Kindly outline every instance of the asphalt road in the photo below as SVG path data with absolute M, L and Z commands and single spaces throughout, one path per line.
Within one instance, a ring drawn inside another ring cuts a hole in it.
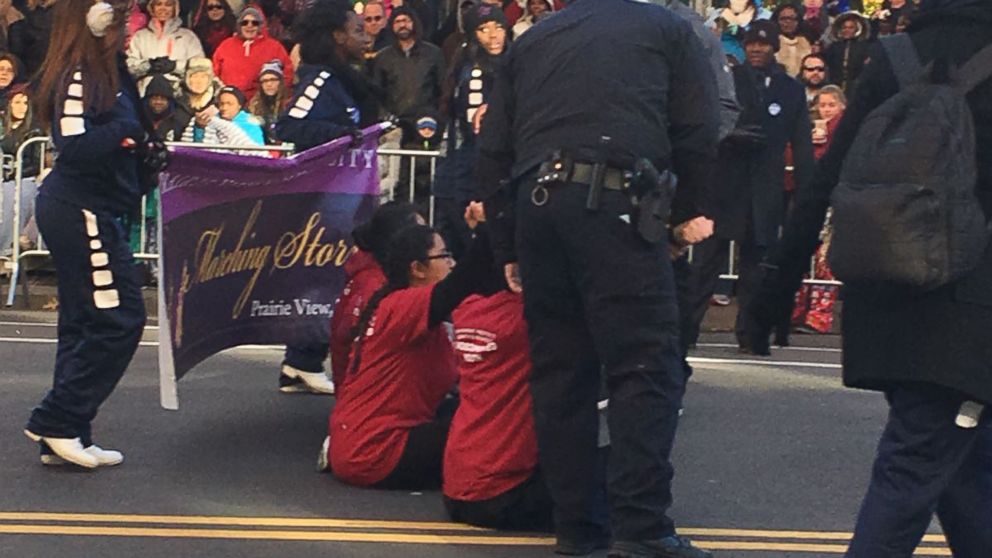
M 179 383 L 180 411 L 159 408 L 156 351 L 157 328 L 150 327 L 127 376 L 96 419 L 95 436 L 102 446 L 123 449 L 128 460 L 121 467 L 90 472 L 40 466 L 36 448 L 20 433 L 29 412 L 50 384 L 55 351 L 54 314 L 0 311 L 0 512 L 0 557 L 284 557 L 552 557 L 548 537 L 477 530 L 447 523 L 439 494 L 376 491 L 348 487 L 313 469 L 333 398 L 279 393 L 275 387 L 281 352 L 273 348 L 235 349 L 207 360 Z M 728 335 L 708 334 L 694 355 L 696 370 L 689 388 L 674 458 L 676 467 L 674 516 L 682 532 L 723 558 L 835 557 L 842 555 L 868 478 L 874 447 L 884 421 L 886 407 L 880 395 L 841 388 L 837 337 L 795 336 L 796 348 L 774 350 L 772 358 L 739 357 Z M 948 556 L 940 535 L 930 535 L 920 556 Z

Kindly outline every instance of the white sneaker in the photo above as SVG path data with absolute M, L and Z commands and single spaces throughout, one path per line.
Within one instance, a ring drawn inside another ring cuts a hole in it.
M 121 452 L 114 450 L 106 450 L 95 445 L 91 445 L 82 450 L 97 459 L 99 467 L 119 466 L 124 461 L 124 457 Z M 42 454 L 39 459 L 43 465 L 50 466 L 59 466 L 66 465 L 67 461 L 55 454 Z
M 306 372 L 284 364 L 282 368 L 280 379 L 280 391 L 284 393 L 295 393 L 308 392 L 316 394 L 333 395 L 335 392 L 335 386 L 325 373 L 321 372 Z
M 86 452 L 79 438 L 60 438 L 44 437 L 36 434 L 28 430 L 23 431 L 27 437 L 32 440 L 39 443 L 44 443 L 59 457 L 65 461 L 86 468 L 95 468 L 99 466 L 99 462 L 98 458 L 91 454 Z
M 330 436 L 326 436 L 323 442 L 318 456 L 317 467 L 317 472 L 326 472 L 330 471 L 330 466 L 328 454 L 329 450 Z

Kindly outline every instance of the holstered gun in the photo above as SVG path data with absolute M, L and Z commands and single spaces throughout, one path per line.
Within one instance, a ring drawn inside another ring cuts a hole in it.
M 637 210 L 635 225 L 640 236 L 649 243 L 654 244 L 661 243 L 666 239 L 671 206 L 677 185 L 677 177 L 669 171 L 659 172 L 650 160 L 642 158 L 635 161 L 634 172 L 631 182 L 631 201 Z

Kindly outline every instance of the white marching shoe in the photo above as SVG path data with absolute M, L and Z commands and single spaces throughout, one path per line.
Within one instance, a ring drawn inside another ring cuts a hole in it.
M 112 450 L 107 450 L 95 445 L 85 447 L 83 451 L 91 455 L 97 459 L 99 467 L 107 467 L 120 465 L 124 460 L 124 456 L 120 451 Z M 68 463 L 56 454 L 42 454 L 39 459 L 43 465 L 50 466 L 60 466 Z
M 329 450 L 330 436 L 326 436 L 321 447 L 317 462 L 317 472 L 329 472 L 331 468 L 330 467 L 329 458 L 328 454 Z
M 47 445 L 54 453 L 58 457 L 67 462 L 86 468 L 97 468 L 100 464 L 99 459 L 85 450 L 79 438 L 57 438 L 40 436 L 29 430 L 23 431 L 27 437 L 33 441 Z
M 333 383 L 324 372 L 306 372 L 284 364 L 282 367 L 281 374 L 279 379 L 280 391 L 284 393 L 299 393 L 308 392 L 316 394 L 331 395 L 335 394 L 335 387 Z

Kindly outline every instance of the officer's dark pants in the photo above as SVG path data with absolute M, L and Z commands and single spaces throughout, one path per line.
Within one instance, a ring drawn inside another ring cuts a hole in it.
M 929 383 L 894 388 L 886 395 L 890 405 L 889 419 L 879 444 L 870 485 L 860 511 L 854 537 L 847 553 L 847 558 L 910 558 L 930 524 L 932 515 L 936 512 L 954 556 L 958 558 L 986 558 L 992 555 L 992 413 L 987 408 L 977 428 L 964 429 L 954 423 L 965 396 Z
M 558 185 L 551 189 L 549 204 L 537 208 L 530 200 L 531 185 L 524 183 L 517 204 L 517 241 L 533 364 L 531 384 L 541 464 L 555 505 L 556 532 L 560 538 L 590 542 L 606 536 L 597 499 L 597 403 L 602 365 L 610 401 L 608 418 L 612 444 L 608 467 L 609 506 L 614 539 L 634 542 L 673 535 L 674 523 L 665 515 L 671 504 L 672 465 L 669 460 L 684 388 L 684 373 L 678 343 L 677 305 L 670 257 L 661 246 L 645 243 L 622 217 L 631 215 L 630 202 L 617 191 L 603 191 L 601 208 L 595 212 L 585 210 L 587 186 Z
M 324 371 L 324 363 L 328 356 L 330 346 L 326 343 L 316 343 L 318 344 L 300 345 L 287 345 L 284 357 L 283 364 L 304 372 L 317 373 Z
M 452 254 L 456 260 L 465 255 L 472 238 L 472 232 L 464 219 L 464 215 L 468 202 L 463 202 L 453 198 L 435 197 L 435 218 L 434 227 L 444 239 L 447 248 Z
M 120 223 L 110 215 L 95 213 L 41 194 L 36 201 L 36 221 L 54 260 L 58 283 L 58 340 L 53 387 L 32 413 L 26 428 L 39 435 L 58 438 L 81 438 L 85 446 L 91 444 L 91 424 L 100 406 L 112 392 L 132 359 L 142 334 L 146 316 L 140 288 L 139 274 L 131 253 L 126 232 Z

